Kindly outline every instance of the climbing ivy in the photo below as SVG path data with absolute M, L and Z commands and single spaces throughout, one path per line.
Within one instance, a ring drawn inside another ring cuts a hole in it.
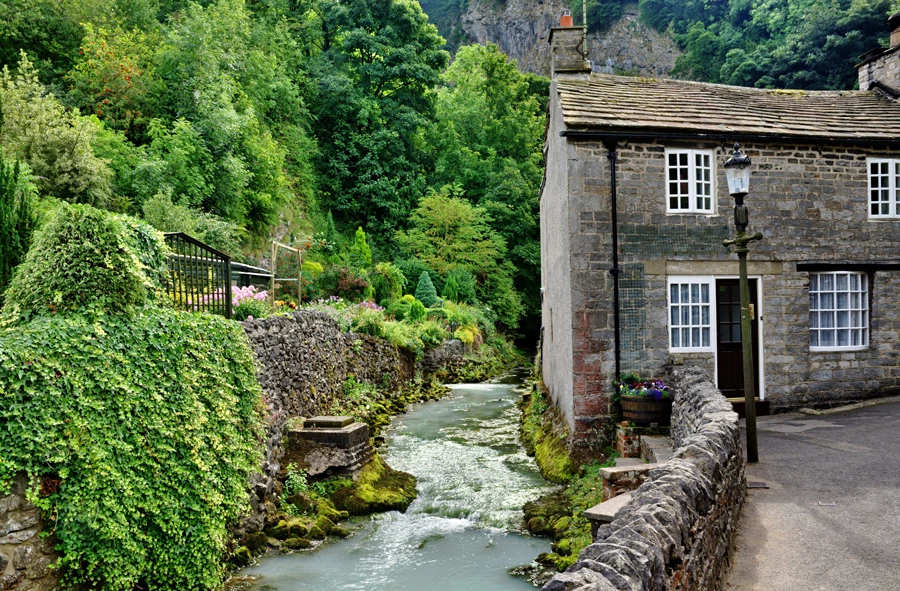
M 10 287 L 0 321 L 0 490 L 20 471 L 39 482 L 29 496 L 43 510 L 62 556 L 58 564 L 64 588 L 128 591 L 135 589 L 206 590 L 220 585 L 228 526 L 248 508 L 248 475 L 259 467 L 263 442 L 261 389 L 255 377 L 253 356 L 240 325 L 217 316 L 184 313 L 160 305 L 153 299 L 165 250 L 157 233 L 138 222 L 80 206 L 64 207 L 42 228 Z

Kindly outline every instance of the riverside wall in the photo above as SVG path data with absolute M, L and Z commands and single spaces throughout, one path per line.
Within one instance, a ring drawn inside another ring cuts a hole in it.
M 546 584 L 543 591 L 676 591 L 721 589 L 731 561 L 738 518 L 746 493 L 743 457 L 740 442 L 738 416 L 701 368 L 683 367 L 674 370 L 669 379 L 674 395 L 671 435 L 675 451 L 672 458 L 650 472 L 647 481 L 634 491 L 632 501 L 620 510 L 612 522 L 599 528 L 595 542 L 582 551 L 577 562 Z
M 25 474 L 19 474 L 13 479 L 8 494 L 0 494 L 0 591 L 12 590 L 21 591 L 49 591 L 57 588 L 59 578 L 57 572 L 50 567 L 56 563 L 59 556 L 53 549 L 54 543 L 52 537 L 41 536 L 44 525 L 39 509 L 26 498 L 28 483 Z

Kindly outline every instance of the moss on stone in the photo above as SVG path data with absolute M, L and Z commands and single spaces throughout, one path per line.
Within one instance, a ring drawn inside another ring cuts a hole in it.
M 372 513 L 394 510 L 404 512 L 416 497 L 416 478 L 410 474 L 391 469 L 377 453 L 371 462 L 362 468 L 358 480 L 351 486 L 340 489 L 333 494 L 332 500 L 338 509 L 347 511 L 351 515 L 367 515 Z
M 519 406 L 522 412 L 520 422 L 520 438 L 528 454 L 534 456 L 539 470 L 544 478 L 553 482 L 563 484 L 569 482 L 577 473 L 577 466 L 571 457 L 565 441 L 566 437 L 564 422 L 546 394 L 536 386 L 531 394 L 524 396 Z
M 307 535 L 309 539 L 316 540 L 323 540 L 327 537 L 327 533 L 319 527 L 314 525 L 314 526 L 310 528 Z
M 309 549 L 314 545 L 310 541 L 301 537 L 293 537 L 289 538 L 283 542 L 283 547 L 289 549 L 293 550 L 304 549 Z
M 235 550 L 229 560 L 233 564 L 238 567 L 247 567 L 252 561 L 252 555 L 249 549 L 245 546 L 241 546 Z
M 262 532 L 256 532 L 245 535 L 241 541 L 242 545 L 248 549 L 252 555 L 256 556 L 263 553 L 266 549 L 268 536 Z
M 274 526 L 264 531 L 268 536 L 278 540 L 286 540 L 290 535 L 288 522 L 284 520 L 281 520 Z
M 309 530 L 309 527 L 301 521 L 297 520 L 288 523 L 288 531 L 290 537 L 302 537 L 306 536 Z
M 563 440 L 551 432 L 544 432 L 539 437 L 535 445 L 535 460 L 540 472 L 545 479 L 557 483 L 565 483 L 571 480 L 575 474 L 577 469 L 569 455 L 569 452 Z
M 345 528 L 338 526 L 334 526 L 331 530 L 329 535 L 342 538 L 346 538 L 351 535 L 351 531 Z

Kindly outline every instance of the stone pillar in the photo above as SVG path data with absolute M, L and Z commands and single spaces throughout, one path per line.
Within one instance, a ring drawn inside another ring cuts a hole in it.
M 550 39 L 551 49 L 551 77 L 556 79 L 559 75 L 588 74 L 592 71 L 591 63 L 586 58 L 584 50 L 584 27 L 567 26 L 551 27 Z

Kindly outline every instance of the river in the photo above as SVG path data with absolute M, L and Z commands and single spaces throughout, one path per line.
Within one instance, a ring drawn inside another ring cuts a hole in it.
M 527 457 L 518 440 L 518 408 L 514 405 L 520 394 L 513 384 L 492 383 L 453 385 L 451 397 L 414 406 L 404 415 L 395 418 L 386 434 L 386 447 L 381 450 L 390 466 L 417 476 L 419 496 L 405 513 L 392 512 L 356 520 L 351 538 L 332 541 L 313 551 L 264 557 L 259 564 L 240 573 L 253 576 L 249 588 L 255 591 L 322 591 L 345 590 L 388 591 L 499 591 L 533 589 L 531 584 L 508 573 L 510 568 L 530 563 L 539 553 L 549 551 L 549 540 L 522 534 L 522 504 L 552 490 L 552 486 L 541 478 L 532 458 Z

